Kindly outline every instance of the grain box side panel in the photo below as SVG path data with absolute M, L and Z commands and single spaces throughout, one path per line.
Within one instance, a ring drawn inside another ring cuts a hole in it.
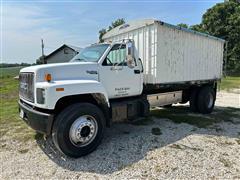
M 214 79 L 221 78 L 222 69 L 223 53 L 223 42 L 213 39 L 192 33 L 184 31 L 170 27 L 158 24 L 157 35 L 158 40 L 157 49 L 157 70 L 156 83 L 169 83 L 189 81 L 202 80 Z

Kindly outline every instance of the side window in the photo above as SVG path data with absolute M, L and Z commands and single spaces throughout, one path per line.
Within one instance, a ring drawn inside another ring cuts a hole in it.
M 103 63 L 103 65 L 109 66 L 118 64 L 119 66 L 126 65 L 124 66 L 128 65 L 126 63 L 126 45 L 124 44 L 118 44 L 114 45 L 109 53 Z

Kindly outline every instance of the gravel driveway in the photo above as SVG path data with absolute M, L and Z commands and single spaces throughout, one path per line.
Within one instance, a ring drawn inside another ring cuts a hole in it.
M 132 178 L 136 179 L 147 178 L 151 179 L 180 178 L 185 179 L 192 178 L 199 178 L 203 179 L 208 178 L 235 178 L 240 179 L 240 119 L 235 117 L 240 117 L 240 94 L 233 93 L 222 92 L 218 94 L 216 105 L 216 110 L 220 112 L 225 112 L 231 107 L 231 112 L 236 116 L 221 116 L 222 120 L 212 124 L 205 128 L 199 128 L 193 124 L 183 123 L 177 123 L 171 120 L 164 118 L 152 118 L 152 122 L 146 125 L 116 124 L 106 132 L 104 140 L 97 150 L 87 156 L 77 159 L 68 158 L 57 152 L 50 139 L 45 140 L 29 141 L 25 143 L 16 141 L 9 139 L 6 141 L 7 137 L 0 137 L 0 142 L 1 172 L 0 179 L 25 178 L 33 179 L 38 178 L 56 178 L 61 179 L 66 178 L 83 179 L 81 178 L 96 179 L 127 179 Z M 153 132 L 154 128 L 158 130 L 158 134 Z

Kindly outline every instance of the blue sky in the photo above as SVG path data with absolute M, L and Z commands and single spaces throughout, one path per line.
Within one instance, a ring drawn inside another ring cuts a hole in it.
M 40 42 L 41 38 L 43 38 L 45 43 L 45 54 L 49 53 L 60 46 L 64 43 L 82 47 L 97 42 L 98 38 L 98 31 L 103 28 L 109 26 L 111 22 L 118 18 L 123 18 L 127 21 L 136 19 L 153 18 L 158 19 L 172 24 L 185 23 L 191 25 L 196 24 L 201 22 L 201 18 L 207 9 L 211 7 L 217 3 L 222 1 L 187 0 L 171 1 L 166 0 L 162 1 L 134 1 L 130 2 L 122 1 L 115 2 L 111 1 L 103 1 L 81 2 L 76 0 L 68 2 L 66 1 L 49 1 L 45 2 L 35 1 L 7 1 L 2 1 L 2 39 L 2 48 L 1 61 L 10 63 L 19 62 L 24 62 L 33 63 L 41 55 Z

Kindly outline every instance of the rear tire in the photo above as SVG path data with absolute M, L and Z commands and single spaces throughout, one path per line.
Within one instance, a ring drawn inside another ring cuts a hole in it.
M 52 133 L 53 141 L 59 151 L 60 151 L 66 155 L 77 158 L 88 154 L 95 150 L 100 143 L 102 139 L 105 127 L 105 119 L 103 114 L 101 110 L 95 105 L 88 103 L 78 103 L 69 106 L 62 111 L 56 118 L 53 127 Z
M 198 101 L 197 103 L 199 112 L 203 114 L 207 114 L 212 112 L 215 104 L 216 97 L 216 93 L 212 87 L 210 86 L 206 86 L 202 88 L 201 88 L 198 95 Z
M 199 89 L 196 88 L 192 90 L 190 96 L 189 102 L 190 104 L 190 110 L 193 112 L 198 112 L 198 107 L 197 103 L 198 97 L 197 99 L 198 95 Z

